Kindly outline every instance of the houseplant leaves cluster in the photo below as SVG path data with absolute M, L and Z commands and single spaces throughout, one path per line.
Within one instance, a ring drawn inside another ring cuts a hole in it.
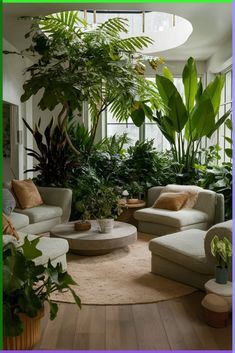
M 36 248 L 40 238 L 37 238 L 31 241 L 26 237 L 23 244 L 17 247 L 14 243 L 10 242 L 4 246 L 3 253 L 3 330 L 4 336 L 18 336 L 23 332 L 24 328 L 20 319 L 19 313 L 24 313 L 32 318 L 37 316 L 38 313 L 43 309 L 45 302 L 48 302 L 50 307 L 50 319 L 52 320 L 56 317 L 58 309 L 58 305 L 50 299 L 50 295 L 56 291 L 62 292 L 64 290 L 69 290 L 72 294 L 77 305 L 81 307 L 80 299 L 73 290 L 71 286 L 76 284 L 72 278 L 67 272 L 63 272 L 61 264 L 57 264 L 54 268 L 49 260 L 47 266 L 39 265 L 35 265 L 33 260 L 42 255 L 41 251 Z

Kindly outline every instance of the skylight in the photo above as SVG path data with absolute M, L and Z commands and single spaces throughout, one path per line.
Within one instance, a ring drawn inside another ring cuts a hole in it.
M 125 12 L 121 11 L 107 11 L 86 10 L 82 11 L 79 11 L 79 16 L 86 19 L 89 24 L 94 27 L 99 24 L 104 22 L 110 18 L 117 17 L 127 18 L 129 22 L 129 30 L 127 34 L 123 34 L 123 37 L 146 35 L 154 40 L 154 43 L 144 50 L 143 53 L 148 54 L 153 54 L 180 46 L 186 42 L 193 30 L 192 24 L 187 20 L 182 17 L 167 13 L 159 12 L 151 12 L 129 11 Z

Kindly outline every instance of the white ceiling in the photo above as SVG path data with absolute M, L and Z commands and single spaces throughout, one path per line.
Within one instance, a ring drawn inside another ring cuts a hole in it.
M 29 21 L 17 20 L 18 16 L 33 16 L 42 15 L 72 9 L 88 9 L 123 10 L 160 11 L 175 14 L 184 17 L 192 23 L 193 28 L 193 32 L 187 42 L 177 48 L 159 53 L 163 57 L 168 60 L 184 60 L 191 56 L 199 60 L 207 60 L 218 50 L 220 46 L 226 42 L 232 42 L 232 3 L 131 3 L 116 4 L 112 3 L 94 3 L 72 4 L 58 3 L 52 4 L 42 4 L 38 3 L 32 4 L 20 4 L 3 4 L 3 34 L 5 39 L 14 45 L 17 49 L 22 49 L 27 47 L 27 43 L 24 39 L 24 34 L 28 31 L 29 25 Z

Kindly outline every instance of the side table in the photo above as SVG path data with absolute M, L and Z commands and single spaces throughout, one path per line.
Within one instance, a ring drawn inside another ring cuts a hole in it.
M 123 211 L 119 217 L 118 215 L 118 221 L 129 223 L 137 227 L 138 226 L 138 222 L 135 218 L 134 220 L 134 212 L 138 209 L 144 208 L 146 206 L 146 202 L 140 200 L 138 203 L 128 203 L 126 204 L 127 208 L 123 210 Z
M 215 278 L 213 278 L 205 283 L 204 286 L 207 293 L 212 293 L 222 297 L 226 300 L 229 306 L 229 309 L 231 312 L 232 308 L 232 282 L 229 281 L 225 284 L 220 284 L 215 281 Z

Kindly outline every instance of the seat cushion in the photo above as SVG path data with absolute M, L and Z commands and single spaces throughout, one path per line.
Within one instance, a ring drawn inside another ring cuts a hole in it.
M 39 206 L 27 209 L 21 210 L 23 209 L 15 209 L 15 212 L 25 215 L 29 218 L 29 220 L 30 224 L 52 219 L 57 217 L 61 217 L 62 215 L 62 210 L 60 207 L 56 206 L 46 205 L 44 204 Z
M 25 215 L 14 212 L 13 211 L 9 217 L 13 225 L 17 230 L 27 226 L 29 223 L 29 217 Z
M 135 219 L 142 221 L 159 224 L 168 225 L 172 227 L 180 228 L 189 225 L 200 223 L 206 223 L 208 219 L 208 215 L 201 211 L 194 209 L 183 209 L 178 211 L 174 211 L 162 209 L 158 209 L 150 207 L 151 208 L 146 208 L 136 211 L 134 215 Z
M 167 235 L 151 240 L 149 244 L 149 249 L 156 255 L 194 271 L 206 274 L 211 274 L 211 267 L 208 265 L 205 253 L 204 246 L 204 239 L 206 235 L 206 231 L 195 229 L 183 231 Z
M 36 265 L 41 264 L 47 264 L 49 257 L 51 261 L 55 259 L 68 252 L 69 248 L 67 240 L 63 239 L 52 238 L 46 237 L 40 237 L 40 240 L 38 244 L 37 243 L 37 248 L 42 251 L 42 255 L 34 260 L 34 261 Z M 19 235 L 20 239 L 19 244 L 22 244 L 26 235 L 25 233 L 19 232 Z M 38 237 L 34 235 L 33 235 L 28 235 L 29 240 L 33 240 L 34 239 Z

